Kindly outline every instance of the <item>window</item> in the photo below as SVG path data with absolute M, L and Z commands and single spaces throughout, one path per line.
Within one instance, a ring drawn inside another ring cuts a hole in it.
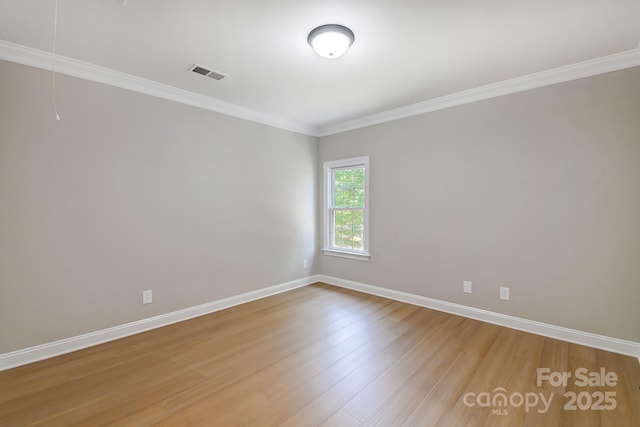
M 325 226 L 324 247 L 324 254 L 340 256 L 365 260 L 369 259 L 368 230 L 369 217 L 368 212 L 369 199 L 368 188 L 368 169 L 369 157 L 364 157 L 327 162 L 324 163 L 324 193 L 325 199 L 324 222 Z

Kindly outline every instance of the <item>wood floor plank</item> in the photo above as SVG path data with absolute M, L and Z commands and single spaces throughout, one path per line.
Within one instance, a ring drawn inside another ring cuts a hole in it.
M 450 367 L 443 374 L 441 379 L 432 387 L 430 392 L 424 396 L 420 403 L 400 425 L 407 426 L 430 425 L 476 425 L 477 420 L 481 419 L 479 414 L 474 411 L 471 418 L 466 417 L 468 423 L 457 422 L 456 418 L 461 418 L 466 413 L 450 413 L 451 409 L 459 400 L 461 393 L 466 390 L 466 386 L 481 362 L 481 358 L 463 352 L 455 357 Z M 440 421 L 450 415 L 450 424 Z
M 537 380 L 535 385 L 529 391 L 541 395 L 540 399 L 550 403 L 541 405 L 525 413 L 525 425 L 538 426 L 543 425 L 551 427 L 562 427 L 562 412 L 564 409 L 564 394 L 567 388 L 563 383 L 553 384 L 548 381 L 541 381 L 539 386 Z M 550 338 L 546 338 L 544 342 L 544 346 L 537 369 L 542 368 L 546 369 L 550 372 L 568 372 L 569 368 L 568 353 L 569 343 Z
M 596 355 L 598 369 L 603 368 L 608 372 L 616 374 L 617 380 L 617 386 L 607 386 L 597 387 L 596 391 L 613 393 L 612 398 L 615 402 L 615 410 L 604 409 L 599 411 L 601 416 L 601 425 L 604 427 L 610 427 L 623 425 L 628 420 L 636 420 L 638 426 L 640 423 L 640 378 L 620 374 L 627 371 L 627 365 L 630 361 L 626 358 L 613 353 L 599 351 Z
M 322 424 L 321 423 L 321 427 L 358 427 L 362 425 L 361 422 L 350 415 L 344 410 L 340 410 L 334 414 Z
M 309 402 L 360 367 L 365 364 L 394 340 L 402 337 L 402 332 L 410 329 L 405 325 L 404 329 L 398 329 L 388 330 L 388 334 L 381 336 L 375 342 L 365 341 L 361 346 L 328 364 L 324 368 L 319 370 L 314 366 L 306 372 L 301 372 L 295 377 L 290 377 L 289 381 L 276 389 L 269 388 L 269 393 L 262 393 L 269 397 L 269 401 L 263 401 L 266 406 L 259 408 L 253 407 L 251 411 L 247 411 L 244 403 L 240 404 L 237 413 L 231 410 L 222 415 L 222 420 L 237 416 L 250 425 L 280 425 L 303 406 L 303 402 Z M 255 387 L 264 389 L 259 385 L 265 383 L 252 377 L 248 383 L 241 383 L 236 386 L 242 388 L 238 391 L 234 386 L 231 390 L 241 395 L 254 391 Z M 200 411 L 189 408 L 190 417 L 207 416 L 207 408 Z M 393 359 L 379 358 L 376 366 L 386 366 L 393 363 Z M 211 396 L 211 401 L 223 400 L 231 395 L 230 400 L 234 400 L 232 394 L 227 392 L 227 396 Z M 411 334 L 406 334 L 405 339 L 415 339 L 415 332 Z M 430 313 L 417 313 L 422 318 Z M 177 414 L 175 418 L 180 418 L 184 414 Z M 264 373 L 258 376 L 264 377 Z
M 484 353 L 483 347 L 495 340 L 499 330 L 495 326 L 466 320 L 468 321 L 461 322 L 458 332 L 453 338 L 446 340 L 442 346 L 436 349 L 432 355 L 426 355 L 422 364 L 414 374 L 396 390 L 389 397 L 386 401 L 379 400 L 375 411 L 370 412 L 364 421 L 364 425 L 383 427 L 393 425 L 402 425 L 426 396 L 433 391 L 440 381 L 447 381 L 445 376 L 455 360 L 450 357 L 454 354 L 460 354 L 468 348 L 467 354 L 480 354 Z
M 280 425 L 293 417 L 308 405 L 312 404 L 317 406 L 319 402 L 312 403 L 320 396 L 326 393 L 332 404 L 343 401 L 359 391 L 380 374 L 393 366 L 402 355 L 419 341 L 423 331 L 409 326 L 415 322 L 425 325 L 435 325 L 439 316 L 423 311 L 419 311 L 410 317 L 410 321 L 398 329 L 389 329 L 386 334 L 375 335 L 367 344 L 331 365 L 317 374 L 292 388 L 283 389 L 281 394 L 274 397 L 268 411 L 268 425 Z M 317 419 L 327 414 L 316 414 Z M 331 406 L 323 405 L 325 409 Z
M 319 283 L 40 362 L 0 372 L 0 426 L 96 426 L 103 425 L 132 426 L 148 425 L 169 426 L 193 425 L 212 426 L 426 426 L 640 426 L 640 367 L 638 359 L 548 338 Z M 479 395 L 502 391 L 545 398 L 550 404 L 543 412 L 541 406 L 480 404 Z M 615 393 L 615 410 L 566 410 L 567 393 L 583 393 L 581 405 L 605 392 Z M 575 385 L 576 370 L 615 372 L 618 379 L 616 385 Z M 565 384 L 538 383 L 538 368 L 575 375 Z
M 191 405 L 198 400 L 206 399 L 221 388 L 228 388 L 232 384 L 260 371 L 269 366 L 267 373 L 273 372 L 274 367 L 270 365 L 297 353 L 333 332 L 339 332 L 357 319 L 353 318 L 346 312 L 341 315 L 333 317 L 334 322 L 330 322 L 325 319 L 320 319 L 319 324 L 314 327 L 312 323 L 306 322 L 297 326 L 304 334 L 297 334 L 280 330 L 277 334 L 269 334 L 269 342 L 254 346 L 251 352 L 242 353 L 209 366 L 199 367 L 199 371 L 210 379 L 198 387 L 181 394 L 167 401 L 166 405 L 172 413 Z M 386 305 L 390 304 L 389 300 L 381 304 L 379 300 L 377 304 L 369 304 L 360 307 L 360 315 L 365 316 L 375 312 Z M 243 370 L 239 372 L 234 366 L 244 366 Z M 256 387 L 256 381 L 252 378 L 252 387 Z M 291 365 L 287 361 L 285 365 Z
M 385 372 L 370 383 L 349 402 L 346 408 L 347 412 L 356 418 L 364 421 L 368 419 L 370 414 L 374 413 L 386 403 L 389 398 L 397 394 L 400 388 L 404 385 L 412 382 L 418 372 L 423 369 L 426 362 L 443 347 L 447 350 L 458 349 L 461 343 L 458 339 L 451 342 L 451 338 L 454 334 L 457 325 L 451 326 L 442 325 L 436 328 L 429 328 L 418 343 L 399 358 L 398 362 Z M 453 350 L 448 356 L 455 353 Z

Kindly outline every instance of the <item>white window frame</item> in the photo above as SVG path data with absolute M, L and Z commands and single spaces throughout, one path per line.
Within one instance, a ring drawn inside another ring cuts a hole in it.
M 369 156 L 363 156 L 354 158 L 330 161 L 324 162 L 324 187 L 323 191 L 324 199 L 323 208 L 324 230 L 323 253 L 327 255 L 336 256 L 366 261 L 370 259 L 369 246 L 369 202 L 370 198 L 369 187 Z M 332 240 L 333 231 L 332 229 L 331 212 L 334 206 L 332 198 L 333 192 L 332 171 L 336 169 L 364 166 L 365 174 L 365 201 L 363 213 L 363 250 L 351 250 L 332 246 L 333 238 Z

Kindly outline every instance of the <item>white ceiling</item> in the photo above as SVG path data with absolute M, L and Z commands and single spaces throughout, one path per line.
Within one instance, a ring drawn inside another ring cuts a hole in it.
M 158 82 L 311 128 L 322 129 L 374 114 L 494 83 L 637 48 L 640 40 L 640 0 L 194 0 L 128 0 L 124 6 L 120 0 L 59 0 L 57 54 Z M 54 0 L 0 0 L 0 39 L 45 51 L 52 49 Z M 330 60 L 319 58 L 307 44 L 307 35 L 315 26 L 336 22 L 350 27 L 355 34 L 355 42 L 344 57 Z M 194 62 L 209 66 L 228 75 L 224 80 L 216 81 L 187 71 Z

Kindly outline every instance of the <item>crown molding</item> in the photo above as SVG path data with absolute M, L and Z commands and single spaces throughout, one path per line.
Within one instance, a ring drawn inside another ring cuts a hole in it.
M 306 125 L 256 111 L 234 104 L 107 68 L 33 48 L 6 41 L 0 40 L 0 59 L 51 71 L 54 65 L 56 72 L 188 105 L 294 132 L 316 137 L 321 137 L 457 106 L 501 96 L 625 69 L 640 66 L 640 43 L 635 49 L 519 77 L 447 95 L 418 103 L 381 112 L 332 125 L 320 127 Z
M 6 41 L 0 39 L 0 59 L 50 71 L 55 67 L 56 73 L 63 74 L 116 87 L 184 104 L 286 130 L 313 136 L 318 136 L 316 128 L 245 108 L 241 106 L 174 87 L 164 84 L 82 61 Z
M 625 69 L 640 66 L 640 44 L 635 49 L 556 68 L 523 76 L 451 94 L 414 104 L 380 112 L 333 125 L 318 128 L 318 136 L 322 137 L 409 117 L 483 100 L 524 91 Z

